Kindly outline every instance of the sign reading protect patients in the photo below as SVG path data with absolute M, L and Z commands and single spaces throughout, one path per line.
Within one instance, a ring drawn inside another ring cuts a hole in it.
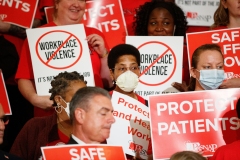
M 126 36 L 126 43 L 131 44 L 136 47 L 139 51 L 141 55 L 141 60 L 140 64 L 141 74 L 139 78 L 139 83 L 135 91 L 138 94 L 146 99 L 149 95 L 153 95 L 160 94 L 165 90 L 170 87 L 173 82 L 177 82 L 181 83 L 182 79 L 182 71 L 183 49 L 183 37 L 177 36 Z
M 240 95 L 240 89 L 220 89 L 216 90 L 187 92 L 169 94 L 152 96 L 149 97 L 151 123 L 153 148 L 154 159 L 159 159 L 170 158 L 170 156 L 176 152 L 187 150 L 198 152 L 202 152 L 202 156 L 212 156 L 218 147 L 231 143 L 234 141 L 239 140 L 240 129 L 236 109 L 236 104 Z
M 92 67 L 89 50 L 86 38 L 84 27 L 81 23 L 77 25 L 69 25 L 65 26 L 49 27 L 33 29 L 28 29 L 27 31 L 28 41 L 30 49 L 33 68 L 34 74 L 34 78 L 38 95 L 49 95 L 49 90 L 51 87 L 50 83 L 53 79 L 58 73 L 66 71 L 71 72 L 76 71 L 83 75 L 87 82 L 89 86 L 95 86 L 93 75 Z

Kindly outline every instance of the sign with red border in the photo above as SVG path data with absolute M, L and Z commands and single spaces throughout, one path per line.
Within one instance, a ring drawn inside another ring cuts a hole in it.
M 190 150 L 198 152 L 202 152 L 203 156 L 212 156 L 218 147 L 231 143 L 239 139 L 240 129 L 239 131 L 240 126 L 238 123 L 238 119 L 236 111 L 236 105 L 237 101 L 240 96 L 240 89 L 219 89 L 217 90 L 186 92 L 153 96 L 149 96 L 152 141 L 153 143 L 153 155 L 154 159 L 161 159 L 170 158 L 170 156 L 176 152 L 186 150 Z
M 1 0 L 0 5 L 0 19 L 5 22 L 8 22 L 15 25 L 25 28 L 31 28 L 35 15 L 36 10 L 37 8 L 38 0 L 26 0 L 22 1 L 14 0 Z
M 126 160 L 125 155 L 121 146 L 105 145 L 97 144 L 99 145 L 90 145 L 87 144 L 83 145 L 65 145 L 59 146 L 41 147 L 41 149 L 44 160 L 51 160 L 64 159 L 68 160 L 73 159 L 84 160 L 88 160 L 92 159 L 97 160 L 111 160 L 115 159 L 120 160 Z
M 121 4 L 120 0 L 88 0 L 90 1 L 86 1 L 86 8 L 85 13 L 83 17 L 82 23 L 89 27 L 95 28 L 101 31 L 104 35 L 107 40 L 109 47 L 111 48 L 118 44 L 123 43 L 124 43 L 125 37 L 127 34 L 126 26 Z M 53 19 L 52 15 L 53 11 L 53 7 L 49 7 L 45 9 L 45 11 L 48 22 L 51 22 Z
M 209 44 L 214 43 L 219 45 L 222 49 L 222 50 L 224 57 L 224 69 L 226 76 L 228 79 L 235 78 L 240 78 L 240 69 L 239 71 L 240 63 L 240 28 L 236 28 L 234 29 L 226 29 L 203 32 L 201 32 L 191 33 L 187 34 L 188 51 L 189 63 L 190 68 L 191 68 L 190 63 L 191 65 L 191 58 L 194 51 L 199 47 L 204 44 Z
M 171 87 L 171 83 L 176 82 L 180 82 L 181 84 L 182 78 L 182 69 L 183 47 L 183 37 L 165 36 L 164 37 L 158 36 L 126 36 L 126 43 L 134 45 L 140 51 L 141 57 L 140 70 L 141 68 L 141 74 L 139 78 L 139 83 L 135 91 L 136 93 L 145 98 L 151 95 L 161 94 L 167 88 Z
M 7 92 L 3 76 L 1 69 L 0 70 L 0 96 L 1 94 L 0 99 L 0 103 L 2 106 L 5 114 L 8 115 L 12 115 L 12 113 L 9 101 Z
M 69 72 L 76 71 L 83 75 L 87 82 L 88 86 L 95 86 L 91 60 L 85 32 L 84 27 L 81 23 L 76 25 L 72 25 L 49 27 L 30 29 L 27 30 L 28 41 L 30 49 L 36 87 L 37 93 L 39 95 L 49 95 L 49 90 L 51 87 L 50 83 L 57 74 L 61 72 L 67 71 Z

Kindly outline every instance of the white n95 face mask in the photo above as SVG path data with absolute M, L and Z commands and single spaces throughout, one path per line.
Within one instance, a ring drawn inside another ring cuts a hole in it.
M 206 90 L 213 90 L 218 88 L 222 83 L 225 77 L 224 72 L 224 70 L 212 69 L 208 69 L 210 70 L 200 70 L 199 73 L 200 71 L 200 76 L 199 80 L 198 80 L 201 86 Z
M 63 98 L 61 98 L 66 104 L 66 108 L 65 108 L 62 106 L 67 114 L 68 116 L 69 118 L 70 116 L 70 107 L 69 109 L 70 102 L 66 102 Z
M 134 90 L 137 86 L 139 81 L 137 74 L 133 73 L 133 72 L 129 70 L 123 73 L 118 77 L 116 81 L 116 85 L 121 89 L 126 92 L 130 92 Z

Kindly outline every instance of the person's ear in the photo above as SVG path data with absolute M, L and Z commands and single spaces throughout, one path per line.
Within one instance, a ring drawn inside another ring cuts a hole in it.
M 220 2 L 223 6 L 226 10 L 228 8 L 226 0 L 221 0 L 221 2 Z
M 85 117 L 86 111 L 81 108 L 76 108 L 74 112 L 76 121 L 78 122 L 76 123 L 82 124 L 83 124 L 83 123 L 85 119 Z
M 54 101 L 58 104 L 62 103 L 61 102 L 61 97 L 59 95 L 55 95 L 54 97 Z
M 113 69 L 109 69 L 110 73 L 110 78 L 113 80 L 111 81 L 115 81 L 114 74 L 114 73 Z
M 193 66 L 190 70 L 190 73 L 193 78 L 196 78 L 196 69 L 194 69 Z

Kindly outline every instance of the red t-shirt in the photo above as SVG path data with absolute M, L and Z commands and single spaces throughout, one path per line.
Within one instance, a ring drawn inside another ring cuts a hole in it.
M 25 39 L 21 52 L 21 54 L 17 72 L 15 78 L 16 80 L 21 79 L 25 79 L 34 80 L 33 70 L 32 65 L 30 54 L 30 52 L 27 39 L 26 41 Z M 91 60 L 92 62 L 92 66 L 94 75 L 95 85 L 103 88 L 103 83 L 101 77 L 101 61 L 99 56 L 97 52 L 95 51 L 89 46 Z M 97 34 L 104 38 L 105 46 L 108 51 L 109 49 L 104 36 L 99 30 L 93 28 L 85 27 L 86 35 L 95 34 Z M 48 111 L 43 110 L 37 107 L 35 107 L 34 110 L 34 116 L 43 116 L 50 115 L 52 114 L 54 110 Z M 46 27 L 55 26 L 57 25 L 53 22 L 51 22 L 41 27 Z
M 215 152 L 213 156 L 213 157 L 210 158 L 210 160 L 240 160 L 240 140 L 239 140 L 237 141 L 236 141 L 230 144 L 219 147 Z

